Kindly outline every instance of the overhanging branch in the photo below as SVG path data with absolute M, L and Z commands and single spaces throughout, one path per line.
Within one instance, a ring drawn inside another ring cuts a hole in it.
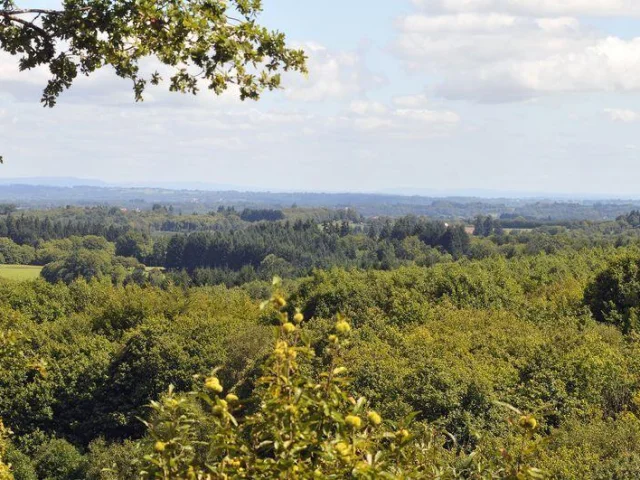
M 45 9 L 14 9 L 12 10 L 0 10 L 0 16 L 11 16 L 15 15 L 36 14 L 61 14 L 65 12 L 61 10 Z
M 9 21 L 17 23 L 29 28 L 33 30 L 39 34 L 39 35 L 48 40 L 51 40 L 51 35 L 45 30 L 39 26 L 33 23 L 21 18 L 13 16 L 0 10 L 0 16 L 7 18 Z

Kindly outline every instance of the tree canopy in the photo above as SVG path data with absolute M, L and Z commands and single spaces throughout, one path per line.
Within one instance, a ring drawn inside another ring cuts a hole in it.
M 151 56 L 169 68 L 170 91 L 197 93 L 202 82 L 219 95 L 232 84 L 238 85 L 240 99 L 257 99 L 264 89 L 272 90 L 280 86 L 280 72 L 290 70 L 305 71 L 305 56 L 303 51 L 286 47 L 284 34 L 258 25 L 256 20 L 262 8 L 261 0 L 119 0 L 115 1 L 93 0 L 65 0 L 60 9 L 21 8 L 11 0 L 1 0 L 0 5 L 0 48 L 13 55 L 18 55 L 20 68 L 24 70 L 47 65 L 52 75 L 43 93 L 42 102 L 47 106 L 53 106 L 61 93 L 70 86 L 79 74 L 88 75 L 107 65 L 112 66 L 118 76 L 132 80 L 135 98 L 140 101 L 147 83 L 158 84 L 162 79 L 160 73 L 154 72 L 147 76 L 140 69 L 140 61 Z

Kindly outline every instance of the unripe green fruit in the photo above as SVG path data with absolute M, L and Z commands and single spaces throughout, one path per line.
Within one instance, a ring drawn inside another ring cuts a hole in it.
M 212 408 L 212 414 L 217 417 L 222 417 L 225 411 L 226 410 L 222 407 L 218 405 Z
M 369 411 L 367 415 L 368 420 L 372 425 L 377 426 L 381 424 L 382 420 L 381 416 L 376 412 L 374 411 Z
M 537 420 L 532 416 L 528 415 L 526 416 L 522 416 L 519 420 L 519 425 L 523 428 L 527 430 L 534 430 L 537 426 Z
M 218 378 L 214 377 L 210 377 L 205 380 L 205 388 L 212 391 L 216 393 L 220 393 L 224 390 Z
M 282 307 L 286 306 L 286 301 L 283 297 L 279 295 L 275 295 L 273 298 L 273 302 L 275 306 L 279 308 L 284 308 Z
M 362 420 L 360 417 L 353 415 L 348 415 L 345 419 L 345 423 L 349 426 L 354 429 L 360 429 L 362 426 Z
M 351 331 L 351 327 L 349 323 L 343 320 L 341 320 L 337 322 L 335 327 L 337 332 L 344 335 L 349 333 Z

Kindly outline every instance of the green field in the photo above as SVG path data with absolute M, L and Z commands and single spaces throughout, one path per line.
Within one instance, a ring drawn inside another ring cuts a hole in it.
M 0 265 L 0 278 L 3 278 L 20 281 L 27 280 L 32 280 L 38 278 L 42 269 L 42 266 L 18 265 Z

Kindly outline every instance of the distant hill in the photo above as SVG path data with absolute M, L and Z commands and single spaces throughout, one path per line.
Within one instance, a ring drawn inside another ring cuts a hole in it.
M 407 187 L 391 187 L 377 191 L 367 192 L 324 192 L 318 191 L 300 192 L 256 186 L 215 183 L 203 181 L 146 181 L 108 182 L 103 180 L 74 177 L 15 177 L 11 178 L 0 178 L 0 186 L 17 185 L 70 188 L 75 187 L 96 187 L 120 189 L 146 189 L 176 191 L 207 192 L 236 192 L 270 194 L 295 196 L 304 195 L 332 195 L 340 197 L 346 196 L 354 198 L 371 197 L 383 198 L 404 197 L 415 199 L 462 201 L 477 200 L 490 203 L 498 199 L 511 200 L 519 200 L 527 202 L 539 201 L 543 202 L 550 201 L 570 202 L 597 201 L 609 202 L 614 198 L 618 201 L 631 202 L 640 201 L 637 196 L 625 195 L 597 195 L 586 193 L 579 194 L 532 192 L 524 192 L 509 190 L 467 189 L 453 189 L 443 190 L 431 188 Z M 403 205 L 407 201 L 400 201 Z
M 234 206 L 238 212 L 245 208 L 272 209 L 286 209 L 296 206 L 302 208 L 354 209 L 364 217 L 383 216 L 399 216 L 411 214 L 444 220 L 471 219 L 477 215 L 488 215 L 512 219 L 520 217 L 527 220 L 558 221 L 583 220 L 610 220 L 640 207 L 640 200 L 582 200 L 538 198 L 481 198 L 470 196 L 419 196 L 355 193 L 270 192 L 231 190 L 214 190 L 202 189 L 194 190 L 186 188 L 174 189 L 145 186 L 132 187 L 112 186 L 99 181 L 75 178 L 64 178 L 49 179 L 44 177 L 25 179 L 0 179 L 0 203 L 13 203 L 21 209 L 51 208 L 69 205 L 86 206 L 107 205 L 121 208 L 147 210 L 155 204 L 171 205 L 177 213 L 206 213 L 217 210 L 219 206 L 227 207 Z M 55 185 L 41 186 L 53 181 Z M 186 187 L 196 185 L 174 185 Z M 16 184 L 17 181 L 30 183 Z
M 0 178 L 0 185 L 26 185 L 52 187 L 69 187 L 82 186 L 103 187 L 108 186 L 108 183 L 100 180 L 71 177 L 17 177 L 13 178 Z
M 179 181 L 143 181 L 121 182 L 112 183 L 96 179 L 92 179 L 73 177 L 16 177 L 12 178 L 0 178 L 0 185 L 24 185 L 50 187 L 76 187 L 81 186 L 102 187 L 125 188 L 145 188 L 175 190 L 208 191 L 241 191 L 264 192 L 270 191 L 270 189 L 253 186 L 246 186 L 227 184 L 223 184 L 204 182 L 199 181 L 195 182 Z

